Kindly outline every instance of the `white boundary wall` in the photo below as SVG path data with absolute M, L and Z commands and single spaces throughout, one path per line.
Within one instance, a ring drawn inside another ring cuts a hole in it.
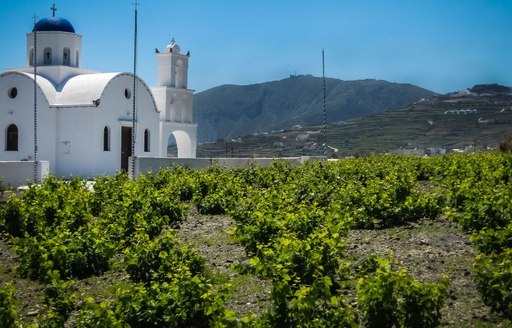
M 303 156 L 301 157 L 271 158 L 162 158 L 140 157 L 135 157 L 135 177 L 148 172 L 158 172 L 160 169 L 168 167 L 172 165 L 178 165 L 186 168 L 197 169 L 201 169 L 212 165 L 216 165 L 224 167 L 243 167 L 253 165 L 264 167 L 269 167 L 274 160 L 287 161 L 293 164 L 300 164 L 306 161 L 313 160 L 326 160 L 322 157 L 309 157 Z M 128 171 L 131 178 L 132 172 L 132 159 L 128 162 L 130 166 Z
M 16 188 L 23 185 L 26 185 L 33 182 L 34 176 L 34 161 L 0 161 L 0 177 L 3 181 L 3 185 L 9 186 Z M 50 170 L 50 166 L 48 161 L 39 161 L 37 164 L 37 182 L 39 183 L 49 174 Z

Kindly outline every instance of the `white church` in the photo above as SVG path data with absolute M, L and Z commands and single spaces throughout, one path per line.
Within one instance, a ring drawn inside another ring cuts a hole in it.
M 164 49 L 156 51 L 157 63 L 157 86 L 151 88 L 140 78 L 131 73 L 121 72 L 104 73 L 83 69 L 81 65 L 82 57 L 82 38 L 67 19 L 56 17 L 40 19 L 34 26 L 33 31 L 26 36 L 26 67 L 7 69 L 0 76 L 0 130 L 0 161 L 34 161 L 34 146 L 37 141 L 37 161 L 48 161 L 50 173 L 60 177 L 92 177 L 102 175 L 112 175 L 122 169 L 127 170 L 130 156 L 141 157 L 167 157 L 168 141 L 174 137 L 177 145 L 179 158 L 196 158 L 197 126 L 192 119 L 193 90 L 188 89 L 188 69 L 189 53 L 183 54 L 174 40 Z M 132 149 L 132 132 L 135 142 Z M 33 102 L 37 98 L 37 107 Z

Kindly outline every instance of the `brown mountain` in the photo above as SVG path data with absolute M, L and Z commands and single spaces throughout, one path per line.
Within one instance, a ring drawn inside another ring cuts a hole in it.
M 298 125 L 302 126 L 319 124 L 323 122 L 323 87 L 322 78 L 308 76 L 292 76 L 283 80 L 243 86 L 233 85 L 225 85 L 213 88 L 196 94 L 194 100 L 194 121 L 199 124 L 198 133 L 199 142 L 213 141 L 220 139 L 229 139 L 250 134 L 283 130 Z M 368 80 L 346 81 L 336 79 L 326 78 L 326 94 L 327 122 L 335 122 L 364 116 L 376 113 L 404 107 L 423 98 L 427 99 L 432 97 L 435 93 L 409 84 L 401 84 L 378 80 Z

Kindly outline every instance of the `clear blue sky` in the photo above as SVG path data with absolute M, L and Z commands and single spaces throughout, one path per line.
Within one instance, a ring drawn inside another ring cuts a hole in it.
M 151 86 L 155 85 L 156 75 L 154 48 L 164 49 L 173 36 L 184 52 L 190 50 L 189 87 L 198 91 L 224 84 L 249 84 L 281 79 L 295 73 L 322 76 L 321 51 L 325 48 L 326 76 L 346 80 L 374 78 L 395 82 L 410 83 L 441 93 L 462 89 L 480 83 L 499 83 L 512 86 L 512 0 L 260 0 L 256 1 L 236 0 L 139 0 L 138 73 Z M 57 15 L 69 20 L 83 37 L 82 67 L 107 72 L 133 70 L 133 0 L 62 0 L 55 2 L 58 9 Z M 4 0 L 1 7 L 0 32 L 0 69 L 25 66 L 26 33 L 32 30 L 34 12 L 40 18 L 51 16 L 52 1 L 32 0 Z

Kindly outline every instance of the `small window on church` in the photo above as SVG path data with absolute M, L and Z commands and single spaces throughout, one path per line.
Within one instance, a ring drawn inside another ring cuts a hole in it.
M 18 91 L 16 87 L 13 87 L 8 90 L 8 94 L 9 98 L 13 99 L 17 97 Z
M 104 128 L 103 143 L 104 152 L 105 151 L 110 151 L 110 131 L 108 127 L 106 125 Z
M 145 129 L 144 134 L 144 152 L 150 152 L 150 133 L 149 129 Z
M 124 91 L 124 94 L 126 99 L 130 99 L 131 97 L 131 90 L 128 88 L 127 87 Z
M 44 51 L 44 65 L 51 65 L 52 63 L 52 52 L 51 48 L 45 48 Z
M 66 65 L 70 65 L 70 49 L 66 47 L 66 48 L 63 49 L 63 64 Z
M 8 126 L 7 130 L 6 147 L 6 151 L 18 151 L 18 129 L 16 125 L 12 124 Z

